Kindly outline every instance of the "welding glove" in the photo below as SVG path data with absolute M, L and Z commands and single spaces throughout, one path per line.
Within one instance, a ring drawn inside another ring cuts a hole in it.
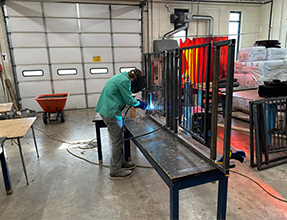
M 140 108 L 144 110 L 147 108 L 148 104 L 149 103 L 145 102 L 139 100 L 140 104 L 137 106 L 136 107 L 136 108 Z

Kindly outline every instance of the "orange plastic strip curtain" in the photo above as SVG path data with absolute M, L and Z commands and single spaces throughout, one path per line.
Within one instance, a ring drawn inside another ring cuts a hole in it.
M 183 84 L 185 81 L 189 81 L 193 84 L 196 83 L 206 82 L 206 76 L 205 72 L 206 64 L 207 48 L 197 48 L 193 49 L 183 50 L 182 69 L 182 74 Z M 211 42 L 213 47 L 213 43 L 219 41 L 227 40 L 229 37 L 209 37 L 205 38 L 192 38 L 194 39 L 187 38 L 184 42 L 180 41 L 180 48 L 189 47 L 189 46 L 198 45 Z M 228 46 L 220 48 L 220 79 L 226 78 L 227 64 L 227 58 Z M 213 50 L 211 50 L 211 72 L 210 81 L 212 81 L 213 55 Z

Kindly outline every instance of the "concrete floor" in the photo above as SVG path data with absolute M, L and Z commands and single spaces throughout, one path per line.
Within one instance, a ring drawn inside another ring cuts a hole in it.
M 0 183 L 0 219 L 42 220 L 59 219 L 64 220 L 93 219 L 110 220 L 117 219 L 158 220 L 169 219 L 169 189 L 153 169 L 136 167 L 132 178 L 125 180 L 109 180 L 109 168 L 95 165 L 71 155 L 57 139 L 69 142 L 88 141 L 95 138 L 95 129 L 92 120 L 95 114 L 92 109 L 66 111 L 66 123 L 54 122 L 45 126 L 42 120 L 42 114 L 37 114 L 37 119 L 34 125 L 35 129 L 40 129 L 47 133 L 50 137 L 38 130 L 35 130 L 40 155 L 37 159 L 33 142 L 32 133 L 30 129 L 22 140 L 23 150 L 30 184 L 26 185 L 25 177 L 23 172 L 17 145 L 8 140 L 5 145 L 13 190 L 13 195 L 6 195 L 4 185 Z M 269 195 L 253 182 L 235 173 L 231 173 L 228 188 L 227 219 L 238 220 L 250 219 L 255 220 L 277 220 L 287 219 L 287 204 L 275 199 Z M 253 178 L 271 193 L 282 199 L 287 199 L 287 164 L 260 171 L 249 166 L 250 161 L 249 150 L 249 133 L 233 130 L 231 144 L 233 150 L 244 150 L 247 154 L 247 158 L 243 164 L 236 161 L 236 166 L 233 170 Z M 180 209 L 179 213 L 180 219 L 196 220 L 201 219 L 216 219 L 217 195 L 217 183 L 209 183 L 180 191 Z M 72 153 L 95 163 L 98 163 L 97 149 L 80 149 L 74 145 L 69 145 Z M 103 157 L 104 164 L 109 165 L 109 140 L 106 129 L 102 129 Z M 132 161 L 139 165 L 150 166 L 147 161 L 132 143 Z M 234 125 L 248 128 L 249 123 L 233 120 Z M 219 128 L 219 135 L 218 142 L 221 143 L 222 128 Z

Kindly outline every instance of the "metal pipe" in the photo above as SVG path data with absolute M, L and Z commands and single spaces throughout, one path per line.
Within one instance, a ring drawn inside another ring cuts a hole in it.
M 283 12 L 284 4 L 284 0 L 282 0 L 281 7 L 281 15 L 279 29 L 279 34 L 278 41 L 280 41 L 281 36 L 282 22 Z
M 166 39 L 178 32 L 187 28 L 188 28 L 188 23 L 187 22 L 185 23 L 181 26 L 178 28 L 167 33 L 163 36 L 163 39 Z
M 273 4 L 273 0 L 269 2 L 271 3 L 270 10 L 270 14 L 269 27 L 268 36 L 268 40 L 270 40 L 271 29 L 272 27 L 271 26 L 272 20 L 272 16 Z
M 209 36 L 213 35 L 213 26 L 214 20 L 212 16 L 195 15 L 194 16 L 193 14 L 192 19 L 201 20 L 209 20 L 209 34 L 208 34 Z M 188 22 L 184 23 L 183 25 L 178 28 L 167 33 L 163 36 L 163 39 L 166 39 L 178 32 L 187 28 L 188 28 Z
M 192 19 L 201 20 L 209 20 L 209 35 L 213 35 L 213 26 L 214 20 L 212 16 L 195 15 L 194 15 L 193 14 Z

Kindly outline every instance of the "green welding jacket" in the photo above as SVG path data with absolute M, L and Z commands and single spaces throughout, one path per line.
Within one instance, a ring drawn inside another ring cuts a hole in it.
M 121 121 L 122 119 L 121 112 L 125 105 L 135 106 L 139 106 L 139 101 L 138 101 L 132 97 L 131 86 L 131 82 L 129 79 L 128 73 L 126 72 L 122 72 L 111 77 L 106 83 L 101 93 L 100 97 L 96 106 L 95 111 L 96 112 L 110 118 Z

